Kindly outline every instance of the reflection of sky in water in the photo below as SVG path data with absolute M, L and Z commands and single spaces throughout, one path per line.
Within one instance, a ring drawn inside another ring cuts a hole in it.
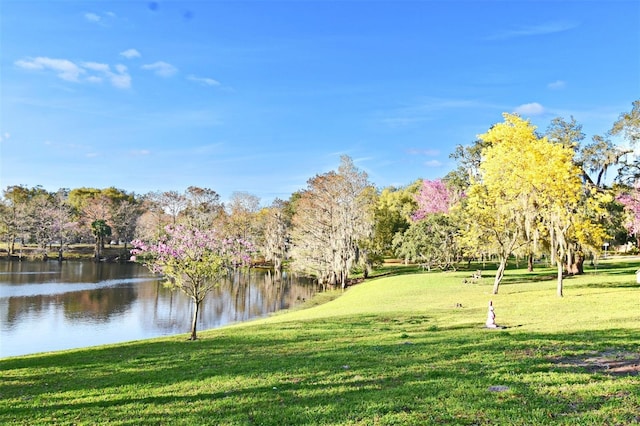
M 48 296 L 80 291 L 91 290 L 122 285 L 141 282 L 150 280 L 147 278 L 130 278 L 128 279 L 116 279 L 97 282 L 81 283 L 76 283 L 44 282 L 40 284 L 27 284 L 12 286 L 2 286 L 2 291 L 0 295 L 0 300 L 6 298 L 13 297 L 44 296 Z
M 61 271 L 28 271 L 23 264 L 21 272 L 9 275 L 16 280 L 9 284 L 6 276 L 0 277 L 0 357 L 121 342 L 189 332 L 192 310 L 191 300 L 183 294 L 166 289 L 157 277 L 150 275 L 146 269 L 120 265 L 102 265 L 97 271 L 88 266 L 79 266 L 70 262 L 69 268 Z M 271 312 L 291 306 L 313 295 L 316 286 L 297 283 L 287 276 L 284 283 L 272 281 L 263 271 L 252 271 L 250 275 L 243 275 L 244 284 L 226 282 L 212 291 L 202 305 L 198 326 L 199 331 L 267 315 Z M 67 279 L 59 282 L 51 281 L 52 272 Z M 25 281 L 19 277 L 25 274 L 38 276 Z M 88 275 L 78 275 L 79 270 Z

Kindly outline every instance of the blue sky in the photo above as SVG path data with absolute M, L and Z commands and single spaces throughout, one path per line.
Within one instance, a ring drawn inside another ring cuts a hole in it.
M 184 190 L 191 185 L 214 189 L 226 200 L 236 190 L 258 195 L 265 204 L 304 188 L 309 177 L 337 168 L 341 154 L 349 155 L 377 187 L 406 185 L 419 178 L 436 179 L 455 167 L 449 156 L 457 144 L 470 144 L 507 112 L 517 112 L 545 130 L 553 116 L 576 117 L 588 137 L 606 132 L 621 112 L 630 111 L 633 101 L 640 98 L 640 2 L 635 1 L 280 1 L 123 1 L 3 0 L 0 9 L 0 189 L 13 185 L 42 186 L 46 189 L 111 186 L 141 194 L 151 191 Z

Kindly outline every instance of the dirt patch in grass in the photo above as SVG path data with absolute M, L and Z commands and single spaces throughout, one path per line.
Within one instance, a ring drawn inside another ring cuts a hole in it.
M 613 375 L 630 376 L 640 375 L 640 353 L 620 350 L 609 350 L 601 352 L 595 352 L 578 357 L 564 357 L 555 359 L 554 362 L 558 365 L 565 367 L 581 367 L 593 372 L 600 372 Z

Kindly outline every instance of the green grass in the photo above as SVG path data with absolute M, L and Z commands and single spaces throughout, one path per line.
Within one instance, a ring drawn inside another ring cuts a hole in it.
M 197 342 L 186 341 L 186 335 L 78 350 L 12 358 L 0 360 L 0 424 L 108 424 L 325 425 L 534 424 L 598 425 L 640 423 L 640 377 L 604 369 L 588 360 L 600 357 L 634 359 L 640 352 L 640 287 L 634 281 L 640 261 L 611 261 L 600 263 L 598 271 L 567 279 L 564 299 L 555 297 L 555 281 L 545 279 L 554 269 L 540 269 L 534 275 L 522 270 L 509 270 L 499 295 L 490 295 L 492 280 L 486 276 L 477 285 L 461 284 L 469 271 L 388 276 L 356 285 L 337 298 L 335 293 L 324 295 L 326 303 L 247 323 L 204 332 Z M 483 329 L 489 300 L 494 302 L 497 323 L 508 328 L 500 330 Z

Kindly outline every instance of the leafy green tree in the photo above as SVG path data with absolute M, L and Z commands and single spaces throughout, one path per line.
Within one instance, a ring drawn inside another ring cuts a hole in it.
M 408 229 L 403 233 L 397 233 L 393 240 L 397 253 L 412 262 L 416 262 L 429 271 L 433 268 L 439 268 L 444 270 L 455 268 L 459 252 L 456 239 L 458 229 L 457 225 L 449 215 L 444 213 L 432 213 L 419 220 L 411 223 Z
M 411 215 L 417 210 L 418 206 L 416 200 L 416 196 L 422 184 L 422 180 L 417 180 L 411 184 L 401 188 L 389 187 L 383 189 L 378 196 L 376 200 L 374 214 L 374 229 L 371 244 L 371 251 L 380 257 L 393 255 L 393 240 L 396 234 L 405 232 L 409 227 L 412 220 Z
M 95 259 L 98 260 L 101 258 L 104 245 L 105 238 L 111 236 L 112 232 L 111 227 L 107 224 L 105 220 L 99 219 L 92 222 L 91 225 L 92 232 L 95 238 Z

